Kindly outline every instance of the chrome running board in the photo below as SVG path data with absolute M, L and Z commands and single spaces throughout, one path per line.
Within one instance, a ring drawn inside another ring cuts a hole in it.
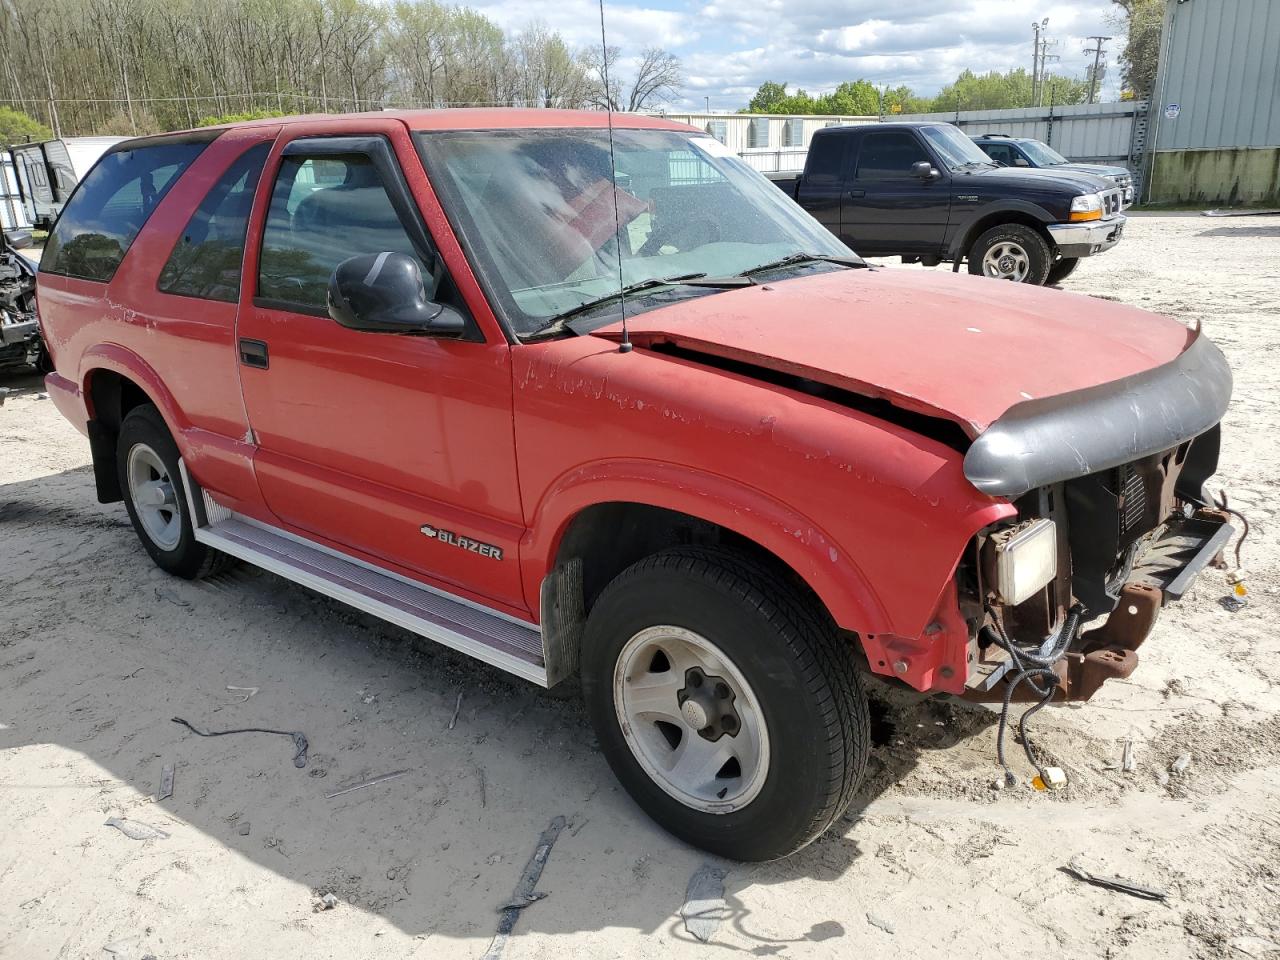
M 183 460 L 179 462 L 196 540 L 202 543 L 465 654 L 543 686 L 548 686 L 541 632 L 539 628 L 391 572 L 293 534 L 237 514 L 217 503 L 191 477 Z

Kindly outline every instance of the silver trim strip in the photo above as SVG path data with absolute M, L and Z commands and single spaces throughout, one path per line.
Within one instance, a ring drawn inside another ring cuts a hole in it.
M 399 607 L 263 552 L 243 540 L 223 535 L 215 528 L 193 524 L 195 538 L 199 541 L 343 603 L 544 687 L 548 685 L 544 666 L 479 641 L 446 624 L 416 615 Z M 304 548 L 368 570 L 373 573 L 405 584 L 428 595 L 470 607 L 486 617 L 519 625 L 540 638 L 540 631 L 536 626 L 390 572 L 300 537 L 232 512 L 230 522 L 249 526 L 293 542 Z M 195 486 L 182 458 L 179 462 L 191 518 L 200 516 L 195 509 Z

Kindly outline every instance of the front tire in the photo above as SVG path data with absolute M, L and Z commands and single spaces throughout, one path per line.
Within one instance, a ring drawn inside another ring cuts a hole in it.
M 818 606 L 762 564 L 727 550 L 677 547 L 645 559 L 624 571 L 602 592 L 587 619 L 581 664 L 583 695 L 601 747 L 617 778 L 651 817 L 677 837 L 716 854 L 739 860 L 771 860 L 793 853 L 820 835 L 843 813 L 862 779 L 870 747 L 868 710 L 850 646 Z
M 1052 255 L 1049 245 L 1036 230 L 1021 224 L 1002 224 L 985 231 L 971 246 L 968 256 L 968 269 L 971 274 L 1038 285 L 1045 284 L 1052 262 Z
M 179 451 L 158 410 L 148 404 L 133 408 L 124 418 L 118 437 L 116 461 L 119 483 L 130 519 L 142 544 L 157 565 L 171 574 L 188 579 L 194 579 L 214 573 L 231 559 L 227 556 L 195 540 L 185 491 L 178 465 Z
M 1074 272 L 1080 261 L 1080 257 L 1061 257 L 1051 267 L 1046 278 L 1046 285 L 1055 285 L 1060 283 Z

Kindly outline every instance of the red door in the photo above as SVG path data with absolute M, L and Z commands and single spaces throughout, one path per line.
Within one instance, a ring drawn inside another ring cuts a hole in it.
M 517 485 L 513 435 L 510 351 L 505 339 L 474 321 L 461 339 L 356 331 L 338 325 L 326 313 L 326 291 L 331 270 L 347 257 L 390 250 L 419 257 L 425 278 L 441 277 L 434 297 L 468 314 L 407 184 L 423 182 L 421 167 L 401 123 L 373 120 L 355 130 L 345 122 L 340 136 L 325 135 L 325 125 L 285 132 L 268 162 L 255 206 L 238 327 L 242 389 L 256 445 L 255 472 L 267 506 L 293 531 L 517 614 L 526 611 L 519 578 L 518 543 L 524 528 Z

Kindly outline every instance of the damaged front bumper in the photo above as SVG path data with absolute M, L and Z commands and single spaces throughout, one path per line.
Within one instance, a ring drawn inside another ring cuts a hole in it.
M 1129 676 L 1137 665 L 1136 650 L 1149 634 L 1164 603 L 1179 599 L 1205 566 L 1218 561 L 1233 532 L 1227 512 L 1213 506 L 1204 485 L 1217 468 L 1221 422 L 1231 394 L 1232 376 L 1221 351 L 1197 331 L 1182 354 L 1165 365 L 1112 383 L 1015 405 L 973 443 L 965 458 L 965 474 L 979 490 L 1014 501 L 1021 525 L 1047 518 L 1060 530 L 1056 571 L 1038 594 L 1010 604 L 1000 591 L 994 565 L 1010 528 L 986 530 L 976 538 L 967 588 L 958 592 L 969 601 L 967 618 L 976 641 L 970 646 L 965 698 L 980 702 L 1002 702 L 1018 669 L 1006 648 L 1049 659 L 1062 652 L 1068 610 L 1079 609 L 1086 627 L 1071 639 L 1055 664 L 1060 699 L 1089 700 L 1107 679 Z M 1043 698 L 1027 684 L 1014 688 L 1013 700 Z
M 1204 507 L 1191 514 L 1172 517 L 1145 538 L 1139 551 L 1135 551 L 1129 578 L 1119 590 L 1116 605 L 1100 626 L 1080 632 L 1054 667 L 1062 701 L 1090 700 L 1107 680 L 1128 678 L 1138 666 L 1137 650 L 1148 637 L 1164 604 L 1180 599 L 1204 567 L 1221 562 L 1222 551 L 1235 531 L 1224 511 Z M 995 644 L 985 646 L 972 666 L 970 684 L 963 695 L 966 701 L 997 704 L 1005 699 L 1006 684 L 1015 670 L 1011 658 Z M 1012 702 L 1030 702 L 1041 697 L 1025 684 L 1014 691 Z

